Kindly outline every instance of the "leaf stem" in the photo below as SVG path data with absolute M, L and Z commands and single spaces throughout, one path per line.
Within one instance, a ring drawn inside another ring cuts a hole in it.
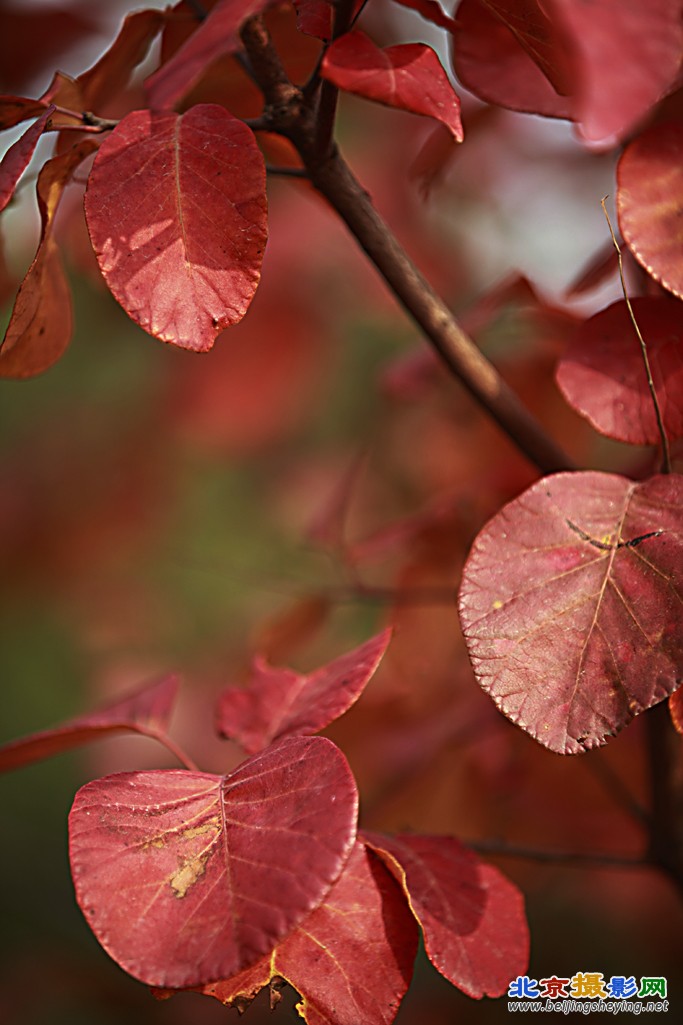
M 397 298 L 454 374 L 497 422 L 522 452 L 544 474 L 576 468 L 570 458 L 549 436 L 474 343 L 465 333 L 448 308 L 412 262 L 375 209 L 369 196 L 357 180 L 333 143 L 328 152 L 321 154 L 319 142 L 318 112 L 307 103 L 304 94 L 289 81 L 267 32 L 259 18 L 255 17 L 242 25 L 241 36 L 257 81 L 266 101 L 264 113 L 271 130 L 288 138 L 298 151 L 312 183 L 342 219 Z
M 665 474 L 671 473 L 671 460 L 669 443 L 664 424 L 660 406 L 653 379 L 646 344 L 638 325 L 627 291 L 624 274 L 621 249 L 615 235 L 606 207 L 606 196 L 600 202 L 608 225 L 613 244 L 617 253 L 619 273 L 622 291 L 633 326 L 640 345 L 649 388 L 653 404 L 662 446 L 662 463 L 661 472 Z
M 172 739 L 168 734 L 142 728 L 138 728 L 137 732 L 161 743 L 184 767 L 190 771 L 201 771 L 197 765 Z

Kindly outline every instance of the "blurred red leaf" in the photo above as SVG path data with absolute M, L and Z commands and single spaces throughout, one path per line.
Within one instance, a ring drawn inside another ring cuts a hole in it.
M 20 287 L 0 351 L 0 378 L 25 378 L 42 372 L 59 359 L 70 341 L 72 329 L 72 316 L 70 292 L 57 247 L 52 236 L 55 215 L 64 189 L 77 168 L 98 146 L 93 140 L 86 139 L 62 155 L 53 158 L 44 165 L 37 182 L 37 193 L 42 222 L 41 238 L 36 255 Z
M 296 1010 L 309 1025 L 391 1025 L 410 982 L 417 945 L 417 931 L 403 895 L 378 858 L 361 843 L 357 842 L 342 874 L 318 908 L 278 945 L 273 954 L 238 976 L 203 987 L 201 991 L 243 1011 L 260 990 L 272 980 L 276 992 L 284 979 L 303 997 Z
M 680 687 L 669 699 L 669 707 L 673 725 L 679 734 L 683 734 L 683 688 Z
M 251 130 L 218 105 L 198 105 L 182 115 L 136 111 L 125 117 L 102 145 L 90 175 L 85 202 L 89 232 L 105 281 L 128 314 L 143 328 L 160 339 L 194 351 L 209 351 L 218 332 L 242 318 L 257 287 L 267 232 L 264 163 Z
M 0 747 L 0 771 L 8 771 L 71 749 L 89 742 L 106 733 L 135 732 L 164 741 L 178 688 L 177 677 L 169 676 L 148 684 L 107 707 L 76 718 L 56 728 L 35 733 Z
M 683 298 L 683 270 L 677 212 L 683 204 L 683 125 L 680 121 L 655 125 L 635 138 L 624 150 L 617 168 L 617 205 L 620 229 L 625 240 L 636 259 L 662 286 L 678 296 Z
M 303 33 L 328 42 L 332 35 L 332 5 L 330 0 L 292 0 L 297 16 L 297 28 Z
M 584 322 L 559 363 L 557 371 L 557 382 L 570 405 L 589 420 L 597 430 L 610 437 L 636 445 L 657 444 L 661 441 L 640 345 L 625 300 L 620 300 Z M 683 306 L 679 301 L 665 297 L 641 297 L 631 301 L 634 315 L 646 344 L 653 381 L 662 413 L 665 431 L 670 439 L 683 436 Z
M 40 100 L 20 96 L 2 95 L 0 99 L 0 131 L 8 128 L 41 114 L 45 111 L 46 104 Z
M 529 953 L 529 937 L 522 896 L 518 889 L 495 868 L 480 863 L 477 857 L 454 838 L 442 836 L 422 836 L 404 835 L 393 837 L 363 832 L 363 837 L 380 856 L 403 887 L 411 908 L 423 931 L 425 948 L 428 957 L 441 974 L 472 998 L 502 996 L 506 991 L 510 980 L 526 970 Z
M 683 3 L 679 0 L 654 0 L 641 4 L 629 4 L 619 0 L 547 0 L 545 8 L 564 35 L 572 66 L 570 81 L 573 98 L 573 114 L 580 136 L 588 142 L 612 144 L 626 136 L 671 87 L 678 73 L 683 45 Z
M 317 738 L 290 738 L 247 761 L 226 777 L 178 770 L 118 774 L 94 781 L 79 790 L 70 815 L 70 856 L 77 901 L 100 943 L 125 971 L 152 986 L 178 988 L 197 986 L 238 973 L 268 952 L 322 902 L 349 857 L 356 837 L 357 791 L 346 759 L 328 739 Z
M 80 75 L 77 80 L 82 92 L 86 110 L 101 112 L 101 107 L 109 99 L 116 96 L 127 84 L 133 69 L 143 61 L 153 40 L 164 24 L 164 15 L 162 11 L 154 10 L 140 10 L 127 15 L 117 37 L 111 45 L 92 67 Z
M 550 749 L 562 753 L 577 753 L 602 744 L 640 712 L 664 699 L 678 686 L 683 648 L 680 595 L 683 588 L 683 478 L 677 475 L 657 476 L 639 485 L 617 475 L 586 472 L 558 474 L 541 480 L 495 515 L 477 537 L 466 565 L 460 593 L 460 617 L 478 682 L 505 715 Z
M 618 268 L 618 254 L 612 242 L 608 240 L 581 269 L 577 276 L 568 287 L 565 293 L 565 298 L 570 299 L 579 297 L 603 284 Z
M 315 733 L 345 713 L 359 697 L 375 671 L 390 641 L 391 631 L 385 630 L 364 644 L 311 673 L 302 675 L 288 669 L 271 667 L 262 658 L 255 659 L 248 689 L 229 687 L 222 692 L 217 707 L 217 730 L 225 737 L 238 740 L 247 752 L 253 753 L 265 747 L 274 740 L 287 736 Z
M 51 4 L 14 5 L 9 9 L 3 4 L 0 33 L 0 88 L 15 90 L 21 88 L 37 74 L 42 74 L 56 62 L 60 55 L 85 37 L 94 35 L 98 30 L 97 24 L 85 13 L 68 6 Z
M 219 57 L 237 50 L 241 45 L 238 33 L 242 24 L 268 6 L 271 0 L 220 0 L 173 57 L 147 80 L 146 87 L 150 108 L 157 110 L 164 110 L 173 107 L 189 91 L 209 65 Z
M 559 95 L 529 51 L 530 46 L 524 48 L 506 20 L 498 17 L 484 0 L 463 0 L 457 10 L 457 29 L 453 31 L 452 62 L 456 75 L 465 87 L 483 100 L 509 109 L 559 118 L 569 118 L 571 114 L 571 102 L 568 97 Z
M 22 135 L 14 144 L 10 146 L 0 161 L 0 212 L 5 209 L 12 198 L 18 181 L 29 163 L 39 140 L 55 107 L 50 105 L 45 111 Z
M 445 124 L 457 141 L 463 139 L 459 100 L 435 52 L 428 46 L 416 43 L 402 44 L 384 49 L 378 47 L 360 31 L 352 31 L 337 39 L 327 50 L 323 59 L 321 71 L 322 77 L 344 90 L 392 107 L 435 118 Z

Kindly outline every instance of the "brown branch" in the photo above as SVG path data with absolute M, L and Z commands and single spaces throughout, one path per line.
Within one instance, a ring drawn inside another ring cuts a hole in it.
M 326 80 L 322 80 L 320 90 L 317 113 L 314 147 L 321 158 L 331 152 L 333 147 L 334 128 L 338 97 L 338 87 Z M 336 40 L 346 32 L 350 27 L 353 15 L 353 0 L 337 0 L 334 10 L 332 32 L 332 41 Z
M 303 93 L 290 82 L 260 18 L 253 18 L 243 26 L 241 34 L 254 74 L 266 100 L 264 115 L 271 130 L 288 138 L 298 151 L 312 183 L 342 219 L 398 299 L 453 373 L 499 424 L 521 451 L 545 474 L 575 468 L 571 460 L 549 436 L 460 326 L 449 309 L 414 265 L 377 212 L 369 198 L 335 147 L 322 156 L 319 149 L 316 111 L 307 103 Z

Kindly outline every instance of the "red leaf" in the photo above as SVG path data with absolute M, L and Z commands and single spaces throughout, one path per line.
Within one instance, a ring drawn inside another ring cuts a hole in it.
M 320 74 L 339 88 L 389 106 L 435 118 L 445 124 L 458 142 L 463 140 L 459 101 L 435 52 L 424 44 L 403 44 L 382 50 L 360 31 L 352 31 L 339 38 L 326 50 Z
M 472 852 L 450 837 L 405 835 L 393 837 L 364 832 L 363 837 L 380 856 L 403 887 L 412 910 L 423 931 L 425 948 L 428 957 L 441 974 L 471 997 L 500 996 L 506 992 L 510 979 L 524 972 L 528 963 L 529 939 L 522 897 L 518 889 L 495 868 L 482 864 Z
M 18 181 L 29 163 L 39 140 L 55 107 L 50 106 L 22 135 L 14 144 L 10 146 L 0 162 L 0 212 L 5 209 L 12 198 Z
M 0 771 L 11 770 L 71 749 L 94 740 L 100 734 L 132 731 L 164 741 L 178 687 L 178 680 L 174 677 L 166 677 L 143 687 L 105 708 L 74 719 L 56 728 L 39 732 L 4 745 L 0 749 Z
M 157 110 L 169 109 L 178 103 L 199 79 L 208 66 L 220 56 L 233 52 L 240 48 L 239 29 L 244 22 L 266 8 L 272 0 L 220 0 L 197 29 L 172 58 L 145 82 L 150 107 Z
M 289 669 L 271 667 L 262 659 L 255 659 L 249 689 L 227 688 L 220 697 L 217 710 L 217 729 L 223 736 L 236 739 L 250 754 L 260 750 L 276 739 L 287 736 L 315 733 L 345 713 L 359 697 L 375 671 L 389 643 L 391 632 L 386 630 L 361 646 L 307 675 L 300 675 Z
M 20 96 L 2 95 L 0 99 L 0 131 L 7 129 L 41 114 L 45 111 L 46 104 L 40 100 Z
M 683 3 L 679 0 L 650 0 L 646 3 L 625 3 L 621 0 L 546 0 L 546 7 L 554 22 L 563 31 L 572 63 L 573 117 L 579 124 L 579 133 L 586 141 L 612 144 L 626 136 L 672 85 L 678 73 L 683 42 Z
M 659 444 L 660 436 L 640 345 L 625 302 L 621 300 L 604 309 L 583 324 L 558 365 L 557 382 L 570 405 L 589 420 L 597 430 L 610 437 L 636 445 Z M 679 301 L 660 297 L 645 297 L 632 300 L 634 315 L 646 344 L 653 379 L 667 435 L 671 439 L 683 436 L 683 307 Z
M 297 16 L 297 27 L 300 32 L 327 42 L 332 38 L 332 7 L 331 0 L 292 0 Z
M 683 734 L 683 687 L 681 687 L 669 698 L 669 707 L 673 725 L 679 734 Z
M 347 762 L 331 741 L 318 737 L 288 739 L 246 762 L 227 777 L 184 771 L 125 772 L 92 782 L 78 792 L 69 818 L 71 867 L 78 903 L 101 945 L 125 971 L 152 986 L 178 988 L 198 986 L 237 973 L 267 953 L 323 900 L 350 855 L 356 835 L 357 791 Z
M 258 283 L 267 231 L 264 162 L 251 130 L 218 105 L 198 105 L 182 116 L 136 111 L 125 117 L 102 145 L 90 175 L 85 201 L 89 233 L 105 280 L 125 311 L 145 330 L 164 341 L 196 351 L 208 351 L 219 331 L 243 318 Z
M 403 896 L 377 857 L 358 841 L 342 874 L 320 906 L 276 948 L 273 954 L 238 976 L 202 987 L 202 992 L 242 1011 L 263 987 L 273 980 L 276 986 L 284 980 L 290 983 L 304 999 L 296 1008 L 309 1025 L 391 1025 L 410 982 L 417 945 L 417 932 Z
M 638 262 L 664 287 L 678 296 L 683 298 L 683 266 L 680 253 L 680 235 L 678 227 L 678 212 L 683 204 L 683 126 L 680 121 L 654 126 L 640 135 L 626 147 L 617 167 L 618 194 L 617 205 L 620 229 L 625 240 Z
M 72 328 L 72 317 L 70 293 L 57 247 L 52 237 L 55 216 L 64 188 L 77 168 L 97 148 L 93 140 L 85 140 L 64 154 L 54 158 L 45 164 L 38 178 L 37 191 L 42 221 L 41 240 L 35 257 L 18 292 L 0 352 L 0 378 L 24 378 L 40 373 L 52 365 L 62 355 L 70 340 Z
M 86 109 L 99 111 L 103 103 L 120 92 L 127 84 L 132 71 L 143 61 L 153 40 L 164 24 L 164 13 L 156 10 L 140 10 L 127 15 L 117 37 L 111 45 L 92 67 L 78 77 L 77 81 L 81 88 Z
M 664 699 L 679 685 L 683 650 L 680 625 L 683 583 L 683 478 L 676 475 L 658 476 L 638 485 L 616 475 L 587 472 L 560 474 L 543 479 L 502 509 L 479 534 L 465 567 L 460 596 L 460 616 L 474 669 L 481 685 L 503 713 L 546 746 L 561 753 L 577 753 L 604 743 L 640 712 Z
M 485 101 L 513 110 L 534 113 L 557 118 L 569 118 L 571 114 L 571 102 L 568 97 L 559 95 L 538 64 L 529 53 L 530 44 L 525 48 L 520 45 L 519 34 L 515 34 L 509 24 L 494 13 L 490 4 L 485 5 L 483 0 L 463 0 L 457 10 L 457 29 L 453 33 L 452 56 L 453 67 L 458 78 L 466 88 Z

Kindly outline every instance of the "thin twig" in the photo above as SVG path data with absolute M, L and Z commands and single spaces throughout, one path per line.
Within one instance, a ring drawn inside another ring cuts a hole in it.
M 308 177 L 308 172 L 303 167 L 293 167 L 265 164 L 267 174 L 288 177 L 307 179 Z
M 606 196 L 600 201 L 607 222 L 612 240 L 617 253 L 619 272 L 622 290 L 632 324 L 640 344 L 642 356 L 654 409 L 662 446 L 662 463 L 661 472 L 666 474 L 671 473 L 671 463 L 669 443 L 664 424 L 659 402 L 652 375 L 646 344 L 640 330 L 628 295 L 625 281 L 621 251 L 612 226 L 606 207 Z
M 321 84 L 317 112 L 314 147 L 321 157 L 330 152 L 333 142 L 338 95 L 338 87 L 324 78 Z M 350 26 L 353 14 L 353 0 L 337 0 L 334 10 L 331 41 L 336 40 L 346 32 Z
M 651 869 L 651 863 L 643 858 L 596 853 L 545 850 L 508 844 L 504 841 L 483 840 L 481 841 L 466 841 L 466 845 L 479 854 L 500 856 L 546 863 L 564 864 L 590 868 L 601 867 L 631 869 Z

